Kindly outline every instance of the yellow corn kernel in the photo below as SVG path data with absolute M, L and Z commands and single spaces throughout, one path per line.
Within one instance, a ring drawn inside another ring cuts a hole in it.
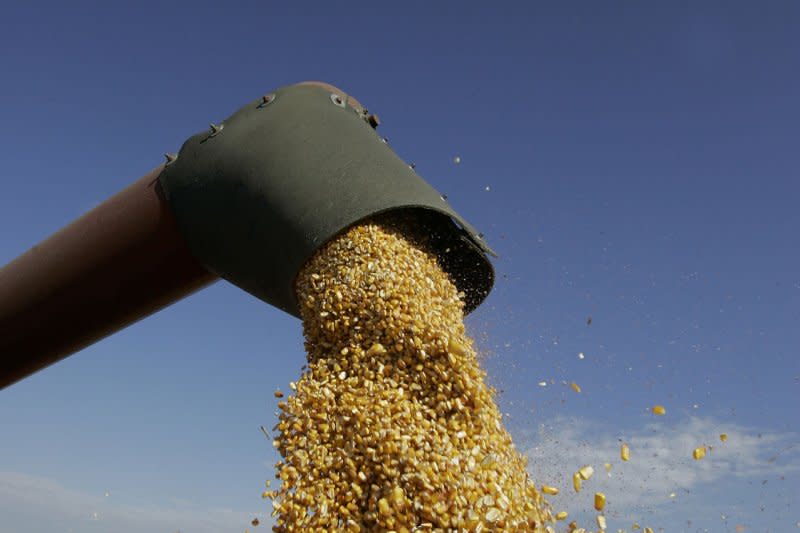
M 394 487 L 390 493 L 390 497 L 393 505 L 397 508 L 402 507 L 405 502 L 405 495 L 403 489 L 400 487 Z
M 612 468 L 612 464 L 610 463 L 605 463 L 604 466 L 606 472 L 609 473 L 611 472 Z
M 497 456 L 494 454 L 489 454 L 482 460 L 481 464 L 481 468 L 487 469 L 491 468 L 497 464 Z
M 454 338 L 450 338 L 448 344 L 448 350 L 450 353 L 459 357 L 464 357 L 468 352 L 468 348 L 462 343 Z
M 652 408 L 652 412 L 654 415 L 661 416 L 665 415 L 666 411 L 665 407 L 662 405 L 657 405 L 653 407 Z
M 568 513 L 565 511 L 561 511 L 556 514 L 555 517 L 556 520 L 563 520 L 567 518 L 568 517 Z
M 620 451 L 620 456 L 623 461 L 629 461 L 630 457 L 630 450 L 628 445 L 626 444 L 622 444 Z
M 702 447 L 698 447 L 693 450 L 692 455 L 695 460 L 699 460 L 706 456 L 706 447 L 704 446 L 700 446 Z
M 601 515 L 597 515 L 596 518 L 596 522 L 598 526 L 601 530 L 605 530 L 607 526 L 605 516 Z
M 636 531 L 642 528 L 641 527 L 638 523 L 633 523 L 632 528 L 635 532 Z
M 728 437 L 729 436 L 725 433 L 723 433 L 719 435 L 719 437 L 720 441 L 725 442 L 727 441 Z
M 373 357 L 383 355 L 387 352 L 386 348 L 380 343 L 376 343 L 371 346 L 367 352 L 367 356 Z
M 542 485 L 541 490 L 543 493 L 551 495 L 556 495 L 560 492 L 558 488 L 546 485 Z
M 577 472 L 573 474 L 573 485 L 575 492 L 580 492 L 582 483 L 581 482 L 581 478 L 580 474 Z
M 386 498 L 382 498 L 378 500 L 378 509 L 380 514 L 384 516 L 388 516 L 392 514 L 389 504 Z
M 649 527 L 645 527 L 644 529 L 644 533 L 654 533 L 653 529 Z
M 570 386 L 576 393 L 581 393 L 581 389 L 579 385 L 577 383 L 573 382 L 572 382 Z
M 597 492 L 594 496 L 594 507 L 597 511 L 601 511 L 605 508 L 606 500 L 605 494 L 601 492 Z
M 583 480 L 587 480 L 591 478 L 594 472 L 594 471 L 593 467 L 589 465 L 585 465 L 578 470 L 578 472 L 580 476 Z

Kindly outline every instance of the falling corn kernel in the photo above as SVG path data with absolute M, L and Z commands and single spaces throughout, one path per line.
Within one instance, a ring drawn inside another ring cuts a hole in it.
M 706 456 L 706 451 L 707 451 L 705 446 L 700 446 L 702 447 L 698 447 L 693 450 L 692 455 L 695 460 L 699 460 Z
M 542 485 L 541 490 L 543 493 L 551 495 L 556 495 L 559 493 L 559 489 L 556 487 L 546 485 Z
M 251 522 L 251 525 L 254 527 L 258 526 L 260 523 L 259 519 L 258 518 L 254 518 Z
M 560 521 L 565 519 L 568 517 L 568 513 L 565 511 L 560 511 L 562 512 L 558 512 L 555 516 L 555 519 Z
M 597 511 L 601 511 L 605 508 L 606 500 L 605 494 L 601 492 L 597 492 L 594 496 L 594 507 Z
M 405 502 L 405 495 L 403 489 L 400 487 L 394 487 L 390 495 L 392 502 L 395 507 L 402 507 Z
M 525 457 L 514 449 L 490 389 L 485 383 L 478 357 L 463 329 L 465 296 L 437 261 L 435 245 L 420 224 L 387 216 L 354 226 L 322 247 L 300 271 L 295 286 L 302 316 L 308 364 L 292 389 L 292 398 L 280 408 L 276 439 L 282 459 L 275 467 L 281 486 L 269 496 L 280 533 L 323 530 L 353 533 L 380 531 L 403 533 L 430 531 L 538 531 L 553 517 L 551 511 L 526 471 Z M 461 484 L 465 479 L 471 487 L 467 493 Z M 457 416 L 439 415 L 456 411 Z
M 262 499 L 265 499 L 269 497 L 270 493 L 269 491 L 263 491 L 261 495 Z
M 649 527 L 645 527 L 644 529 L 644 533 L 654 533 L 653 529 Z
M 581 392 L 581 388 L 580 387 L 577 383 L 573 382 L 572 382 L 570 386 L 576 393 L 580 393 Z
M 665 415 L 666 411 L 665 407 L 662 405 L 657 405 L 653 407 L 652 408 L 652 412 L 654 415 L 661 416 Z
M 605 463 L 604 466 L 606 472 L 609 473 L 611 472 L 612 468 L 612 464 L 610 463 Z
M 578 473 L 583 480 L 587 480 L 591 478 L 594 472 L 594 471 L 593 467 L 589 465 L 585 465 L 578 470 Z
M 581 482 L 581 478 L 580 474 L 577 472 L 573 474 L 573 485 L 575 492 L 580 492 L 582 484 Z
M 452 354 L 458 357 L 463 357 L 467 355 L 468 349 L 466 345 L 460 341 L 454 338 L 450 338 L 448 345 L 448 351 Z
M 497 456 L 494 454 L 487 454 L 481 462 L 481 468 L 488 469 L 494 467 L 497 463 Z
M 719 437 L 720 441 L 725 442 L 727 441 L 728 437 L 729 436 L 725 433 L 723 433 L 719 435 Z
M 284 397 L 284 393 L 282 391 L 278 390 L 277 389 L 274 393 L 274 397 L 277 398 L 282 398 Z
M 391 510 L 389 506 L 389 504 L 386 498 L 381 498 L 378 502 L 378 509 L 381 515 L 386 516 L 392 515 L 391 514 Z
M 638 523 L 633 523 L 632 528 L 635 532 L 636 531 L 642 528 L 641 527 Z
M 629 461 L 630 457 L 630 450 L 628 445 L 623 443 L 620 450 L 620 454 L 621 460 L 625 461 Z
M 606 519 L 604 515 L 597 515 L 596 517 L 596 521 L 597 525 L 601 530 L 605 530 L 607 526 L 606 521 Z
M 376 343 L 371 346 L 367 352 L 367 356 L 373 357 L 383 355 L 387 353 L 386 349 L 381 343 Z

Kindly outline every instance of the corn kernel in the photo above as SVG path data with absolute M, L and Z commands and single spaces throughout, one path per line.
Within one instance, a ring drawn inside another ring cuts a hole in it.
M 572 478 L 573 482 L 573 487 L 575 491 L 576 492 L 580 492 L 582 484 L 581 482 L 581 478 L 580 474 L 578 472 L 574 473 Z
M 719 437 L 720 441 L 725 442 L 727 441 L 728 437 L 729 436 L 725 433 L 723 433 L 719 435 Z
M 464 357 L 468 352 L 467 347 L 462 343 L 456 339 L 450 338 L 448 345 L 448 351 L 454 355 L 461 357 Z
M 568 513 L 565 511 L 560 511 L 562 512 L 558 512 L 555 516 L 555 519 L 560 521 L 565 519 L 568 517 Z
M 705 457 L 706 453 L 706 447 L 704 446 L 700 446 L 702 447 L 698 447 L 693 450 L 692 455 L 695 460 L 699 460 Z
M 481 467 L 484 468 L 490 468 L 494 467 L 497 463 L 497 456 L 494 454 L 488 454 L 481 462 Z
M 595 510 L 600 511 L 604 509 L 606 503 L 606 499 L 605 494 L 601 492 L 597 492 L 594 496 L 594 506 Z
M 629 461 L 630 457 L 630 450 L 628 445 L 623 443 L 620 450 L 620 454 L 621 460 L 625 461 Z
M 381 515 L 388 516 L 392 514 L 389 504 L 385 497 L 378 500 L 378 509 Z
M 604 515 L 597 515 L 596 517 L 596 521 L 597 525 L 601 530 L 605 530 L 607 526 L 606 521 L 606 519 Z
M 392 503 L 395 507 L 399 507 L 403 505 L 405 501 L 405 495 L 403 489 L 400 487 L 394 487 L 390 495 Z
M 384 355 L 387 351 L 383 345 L 379 343 L 376 343 L 371 346 L 367 352 L 367 356 L 374 357 Z
M 581 388 L 577 383 L 573 382 L 572 382 L 570 386 L 576 393 L 580 393 L 581 392 Z
M 560 492 L 558 488 L 546 485 L 542 485 L 541 490 L 544 493 L 550 495 L 556 495 Z
M 580 476 L 583 480 L 587 480 L 591 478 L 594 472 L 594 471 L 593 467 L 589 465 L 585 465 L 578 470 L 578 472 Z
M 661 416 L 665 415 L 666 411 L 665 407 L 662 405 L 657 405 L 653 407 L 652 408 L 652 412 L 654 415 Z
M 493 523 L 499 520 L 501 513 L 499 509 L 492 507 L 485 513 L 485 520 L 490 523 Z

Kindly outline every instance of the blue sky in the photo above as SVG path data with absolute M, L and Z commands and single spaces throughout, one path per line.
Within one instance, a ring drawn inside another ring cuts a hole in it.
M 401 4 L 306 2 L 69 3 L 28 2 L 4 6 L 0 27 L 0 108 L 4 114 L 0 137 L 0 263 L 6 263 L 149 170 L 191 135 L 273 88 L 312 78 L 339 85 L 380 116 L 391 145 L 481 230 L 498 253 L 496 290 L 468 320 L 519 449 L 530 455 L 532 476 L 567 489 L 569 473 L 589 462 L 598 470 L 593 486 L 576 496 L 564 489 L 553 505 L 589 521 L 593 488 L 607 492 L 609 529 L 627 528 L 635 521 L 668 531 L 786 531 L 800 526 L 800 362 L 800 270 L 797 157 L 800 116 L 800 5 L 793 3 L 541 3 L 405 2 Z M 271 509 L 258 496 L 277 456 L 258 428 L 275 424 L 273 390 L 297 378 L 304 360 L 300 323 L 222 281 L 8 389 L 0 397 L 0 532 L 239 532 Z M 701 463 L 691 460 L 691 448 L 706 442 L 715 448 Z M 617 459 L 619 439 L 631 442 L 633 459 L 623 465 Z M 656 403 L 666 405 L 667 416 L 655 418 L 646 409 Z M 601 469 L 604 462 L 615 463 L 610 477 Z M 724 430 L 731 436 L 724 445 L 715 439 Z M 583 388 L 578 395 L 566 385 L 574 381 Z

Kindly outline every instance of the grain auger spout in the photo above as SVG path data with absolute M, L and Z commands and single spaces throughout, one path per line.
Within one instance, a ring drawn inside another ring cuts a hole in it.
M 294 281 L 302 266 L 322 245 L 357 223 L 384 212 L 402 211 L 430 235 L 441 264 L 463 293 L 467 313 L 481 303 L 493 286 L 493 270 L 486 254 L 494 255 L 477 231 L 453 210 L 444 197 L 416 173 L 376 131 L 379 120 L 345 92 L 324 83 L 308 82 L 281 88 L 247 104 L 224 121 L 188 139 L 177 154 L 168 154 L 165 163 L 0 269 L 0 389 L 7 386 L 155 312 L 221 278 L 294 316 L 299 316 Z

